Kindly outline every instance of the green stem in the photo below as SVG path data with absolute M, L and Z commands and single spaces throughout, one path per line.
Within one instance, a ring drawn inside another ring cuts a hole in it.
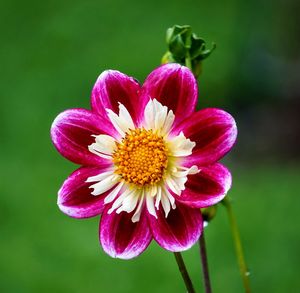
M 250 293 L 249 271 L 248 271 L 245 260 L 239 232 L 237 224 L 230 201 L 227 197 L 225 197 L 222 202 L 226 208 L 227 210 L 228 215 L 231 228 L 232 235 L 234 243 L 238 261 L 239 267 L 243 282 L 244 288 L 246 293 Z
M 180 252 L 174 252 L 174 255 L 179 268 L 181 274 L 183 279 L 188 293 L 195 293 L 195 291 L 192 282 L 188 273 L 181 254 Z
M 201 261 L 202 265 L 203 279 L 205 290 L 206 293 L 210 293 L 212 292 L 210 280 L 208 265 L 207 256 L 205 239 L 204 234 L 204 229 L 199 240 L 200 251 Z
M 188 67 L 192 72 L 193 70 L 191 60 L 189 53 L 188 51 L 187 54 L 185 58 L 185 66 Z

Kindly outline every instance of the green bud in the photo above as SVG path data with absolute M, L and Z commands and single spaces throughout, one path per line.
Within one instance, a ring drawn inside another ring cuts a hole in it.
M 166 40 L 168 48 L 168 52 L 163 56 L 162 61 L 163 65 L 165 63 L 175 62 L 190 67 L 196 77 L 201 73 L 201 61 L 208 57 L 216 47 L 214 43 L 211 49 L 207 49 L 205 41 L 194 33 L 192 33 L 192 28 L 188 25 L 178 26 L 180 25 L 175 25 L 167 30 L 166 36 Z
M 199 61 L 203 60 L 209 56 L 215 49 L 216 48 L 216 44 L 214 43 L 212 43 L 212 48 L 207 50 L 205 41 L 201 38 L 197 37 L 194 33 L 192 36 L 192 45 L 190 51 L 190 55 L 192 60 L 194 60 L 194 59 Z
M 201 38 L 197 37 L 196 34 L 193 33 L 191 39 L 191 43 L 192 43 L 190 51 L 190 54 L 191 58 L 195 59 L 196 58 L 200 56 L 203 49 L 204 47 L 205 49 L 205 41 Z
M 191 27 L 187 25 L 181 26 L 176 25 L 167 30 L 166 39 L 168 47 L 169 50 L 174 57 L 174 58 L 179 64 L 179 61 L 184 60 L 187 53 L 191 46 L 191 36 L 192 32 Z

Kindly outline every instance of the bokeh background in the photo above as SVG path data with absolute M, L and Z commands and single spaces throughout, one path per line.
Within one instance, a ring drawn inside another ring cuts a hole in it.
M 74 220 L 61 213 L 56 206 L 56 194 L 62 182 L 76 166 L 62 158 L 52 146 L 49 135 L 50 125 L 57 114 L 65 109 L 75 107 L 88 107 L 91 89 L 98 75 L 107 68 L 117 69 L 142 81 L 152 69 L 159 65 L 161 56 L 166 52 L 165 30 L 175 24 L 190 24 L 209 44 L 213 41 L 217 43 L 217 49 L 203 65 L 203 73 L 199 80 L 200 93 L 199 108 L 215 106 L 224 108 L 235 116 L 239 129 L 238 143 L 225 162 L 233 173 L 234 183 L 230 192 L 241 233 L 250 273 L 253 292 L 298 292 L 300 286 L 299 273 L 300 254 L 299 215 L 300 199 L 299 195 L 300 167 L 299 163 L 300 93 L 300 37 L 299 0 L 250 1 L 232 0 L 225 1 L 148 1 L 132 0 L 122 1 L 62 0 L 34 1 L 0 0 L 0 120 L 1 124 L 0 225 L 0 292 L 84 292 L 185 292 L 184 287 L 173 256 L 153 243 L 143 255 L 131 261 L 114 260 L 104 254 L 98 243 L 98 219 Z M 219 206 L 217 218 L 206 229 L 209 263 L 214 292 L 243 292 L 226 214 L 223 208 Z M 199 264 L 198 246 L 183 254 L 198 292 L 203 292 Z

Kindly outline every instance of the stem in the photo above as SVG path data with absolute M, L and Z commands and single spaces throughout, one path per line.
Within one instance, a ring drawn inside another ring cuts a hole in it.
M 183 279 L 188 293 L 195 293 L 195 291 L 192 282 L 190 278 L 183 260 L 182 256 L 180 252 L 174 252 L 174 255 L 179 268 L 181 274 Z
M 187 67 L 192 71 L 193 71 L 192 66 L 191 60 L 189 52 L 187 52 L 187 54 L 185 58 L 185 66 Z
M 250 292 L 249 271 L 248 271 L 244 256 L 241 240 L 237 224 L 230 201 L 225 197 L 222 202 L 226 208 L 227 210 L 228 215 L 231 228 L 232 235 L 234 243 L 238 261 L 239 267 L 243 282 L 244 288 L 246 293 L 250 293 Z
M 204 231 L 203 229 L 201 236 L 199 240 L 200 251 L 202 267 L 203 277 L 203 279 L 205 290 L 206 293 L 211 293 L 212 291 L 210 281 L 209 271 L 208 266 L 207 256 L 205 240 Z

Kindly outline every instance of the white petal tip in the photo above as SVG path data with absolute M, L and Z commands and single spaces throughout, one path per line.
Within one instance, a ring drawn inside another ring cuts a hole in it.
M 139 216 L 135 216 L 135 214 L 131 219 L 132 222 L 135 223 L 139 221 L 140 217 Z

